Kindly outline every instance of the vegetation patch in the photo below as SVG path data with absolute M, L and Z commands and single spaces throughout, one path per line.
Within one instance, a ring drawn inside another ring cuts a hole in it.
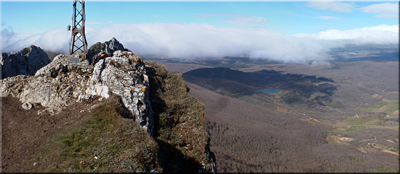
M 344 128 L 336 128 L 338 129 L 334 129 L 333 131 L 338 132 L 348 132 L 348 129 Z
M 370 118 L 365 119 L 361 118 L 348 118 L 343 121 L 338 123 L 338 124 L 353 125 L 367 125 L 375 123 L 380 121 L 380 118 L 378 117 L 372 117 Z
M 207 171 L 211 171 L 210 161 L 212 161 L 207 154 L 206 149 L 209 143 L 209 135 L 205 130 L 204 105 L 195 98 L 187 94 L 189 90 L 180 73 L 176 74 L 168 72 L 165 66 L 157 64 L 154 62 L 145 62 L 149 77 L 151 89 L 150 94 L 152 101 L 152 108 L 156 116 L 155 129 L 155 139 L 158 143 L 159 147 L 159 153 L 162 167 L 164 172 L 169 173 L 196 173 L 204 163 Z M 213 156 L 212 152 L 209 153 Z
M 341 143 L 337 141 L 336 136 L 330 135 L 329 135 L 327 137 L 328 144 L 341 144 Z
M 311 120 L 307 123 L 314 124 L 320 124 L 320 123 L 313 120 Z
M 365 161 L 361 158 L 356 156 L 349 156 L 349 160 L 352 161 L 359 162 L 363 162 Z
M 349 132 L 353 132 L 366 129 L 366 126 L 350 126 L 352 127 L 348 129 Z
M 280 107 L 277 107 L 277 112 L 283 113 L 287 113 L 287 110 Z
M 374 112 L 385 112 L 387 114 L 393 113 L 395 111 L 399 109 L 399 100 L 390 100 L 382 99 L 382 101 L 380 101 L 374 104 L 373 106 L 365 108 L 359 109 L 363 111 Z
M 357 131 L 366 129 L 366 126 L 356 126 L 352 125 L 348 128 L 337 128 L 332 131 L 337 132 L 348 132 L 346 133 L 351 132 L 355 132 Z

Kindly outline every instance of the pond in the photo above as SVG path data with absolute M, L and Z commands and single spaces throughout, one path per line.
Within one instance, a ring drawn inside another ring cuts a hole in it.
M 261 89 L 261 91 L 267 94 L 279 94 L 280 92 L 280 90 L 272 89 Z

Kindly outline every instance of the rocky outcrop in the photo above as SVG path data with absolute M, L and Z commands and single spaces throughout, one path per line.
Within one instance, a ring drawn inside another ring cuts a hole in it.
M 39 47 L 32 45 L 32 46 L 25 48 L 18 52 L 14 54 L 7 55 L 6 53 L 2 53 L 0 60 L 0 62 L 2 70 L 2 78 L 13 77 L 11 76 L 21 75 L 25 75 L 27 76 L 34 75 L 38 69 L 39 69 L 51 62 L 46 53 Z
M 151 135 L 152 140 L 147 142 L 157 142 L 157 148 L 152 152 L 145 148 L 142 152 L 141 147 L 146 141 L 136 144 L 134 150 L 142 154 L 157 153 L 157 160 L 161 160 L 163 170 L 167 173 L 177 171 L 188 171 L 202 173 L 216 172 L 215 156 L 209 150 L 209 137 L 204 128 L 204 105 L 191 96 L 187 94 L 188 90 L 181 74 L 170 73 L 164 66 L 151 62 L 144 63 L 141 57 L 125 49 L 114 37 L 108 42 L 101 44 L 110 49 L 111 56 L 101 59 L 93 65 L 89 57 L 81 53 L 76 53 L 72 55 L 58 55 L 49 63 L 41 68 L 31 75 L 17 75 L 0 80 L 0 97 L 10 96 L 19 98 L 22 108 L 28 110 L 41 104 L 45 109 L 39 110 L 37 114 L 48 112 L 52 114 L 60 112 L 68 106 L 79 102 L 83 103 L 97 95 L 100 99 L 107 98 L 112 94 L 120 96 L 123 104 L 121 115 L 133 119 L 136 124 L 147 131 Z M 79 58 L 78 63 L 70 62 L 72 57 Z M 149 164 L 153 165 L 154 160 L 146 160 Z M 133 158 L 144 158 L 139 155 Z M 136 159 L 136 161 L 144 161 L 141 159 Z M 175 164 L 185 164 L 179 166 Z M 120 48 L 125 50 L 116 50 Z
M 112 53 L 115 51 L 119 50 L 123 51 L 127 51 L 132 52 L 128 49 L 124 48 L 124 47 L 117 39 L 113 37 L 112 39 L 103 43 L 99 42 L 98 42 L 94 44 L 88 49 L 87 56 L 90 62 L 93 56 L 102 50 L 106 52 L 107 53 Z
M 135 121 L 152 134 L 153 122 L 152 111 L 149 98 L 149 81 L 142 58 L 131 52 L 118 50 L 113 53 L 113 57 L 108 57 L 96 63 L 94 67 L 94 70 L 88 81 L 90 87 L 86 88 L 85 95 L 80 95 L 78 99 L 87 98 L 87 95 L 98 95 L 107 98 L 109 97 L 109 92 L 120 95 L 126 108 L 136 117 Z M 105 65 L 103 69 L 101 67 Z
M 38 112 L 39 115 L 43 112 L 58 113 L 65 107 L 72 103 L 86 101 L 89 97 L 100 96 L 107 99 L 111 93 L 121 96 L 123 102 L 126 108 L 138 124 L 152 134 L 153 124 L 153 120 L 148 91 L 149 87 L 149 82 L 142 58 L 131 52 L 118 50 L 114 52 L 113 56 L 101 60 L 94 65 L 90 65 L 88 60 L 84 58 L 84 55 L 77 53 L 69 56 L 61 55 L 56 56 L 51 63 L 43 67 L 36 72 L 34 76 L 20 75 L 4 79 L 0 81 L 0 97 L 11 96 L 18 97 L 23 104 L 23 109 L 29 109 L 37 103 L 47 108 Z M 68 62 L 70 57 L 79 57 L 79 63 L 74 63 Z

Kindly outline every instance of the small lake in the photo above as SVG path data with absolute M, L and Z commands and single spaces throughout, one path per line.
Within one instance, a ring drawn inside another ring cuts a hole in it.
M 280 92 L 280 90 L 272 89 L 261 89 L 261 91 L 267 94 L 279 94 Z

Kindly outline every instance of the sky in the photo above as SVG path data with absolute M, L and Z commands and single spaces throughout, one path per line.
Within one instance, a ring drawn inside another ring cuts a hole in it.
M 300 63 L 309 60 L 326 60 L 330 58 L 328 52 L 334 48 L 343 47 L 347 44 L 363 45 L 368 44 L 386 45 L 391 44 L 398 44 L 399 33 L 398 22 L 399 6 L 398 1 L 345 1 L 329 0 L 307 1 L 163 1 L 93 1 L 87 0 L 85 4 L 86 22 L 86 36 L 89 46 L 97 42 L 104 42 L 114 37 L 126 47 L 139 55 L 151 55 L 183 58 L 236 56 L 246 54 L 253 58 L 262 58 L 286 62 Z M 2 52 L 15 52 L 31 45 L 36 45 L 46 50 L 68 52 L 68 46 L 71 36 L 71 31 L 67 31 L 67 26 L 72 24 L 72 1 L 1 1 L 2 42 L 1 46 Z

